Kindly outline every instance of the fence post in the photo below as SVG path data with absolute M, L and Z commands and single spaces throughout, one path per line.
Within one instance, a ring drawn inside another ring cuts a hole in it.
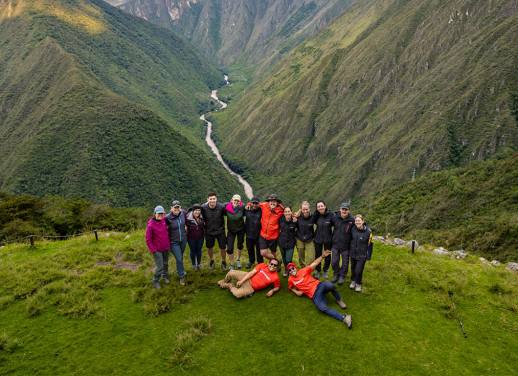
M 96 240 L 97 242 L 99 240 L 98 235 L 98 234 L 97 230 L 94 230 L 94 232 Z
M 415 240 L 412 240 L 411 249 L 413 255 L 415 252 Z
M 31 248 L 35 248 L 35 238 L 34 240 L 35 236 L 34 235 L 30 235 L 29 238 L 30 242 L 30 246 Z

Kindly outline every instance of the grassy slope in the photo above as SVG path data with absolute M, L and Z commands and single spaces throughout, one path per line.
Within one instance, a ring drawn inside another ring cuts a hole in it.
M 188 322 L 194 318 L 210 319 L 212 327 L 207 336 L 196 337 L 198 342 L 184 348 L 193 362 L 185 370 L 187 374 L 317 374 L 471 375 L 476 374 L 512 375 L 517 361 L 518 307 L 518 276 L 506 270 L 482 265 L 474 258 L 461 261 L 440 258 L 427 253 L 412 255 L 401 249 L 376 244 L 375 257 L 366 267 L 363 295 L 353 293 L 345 287 L 340 288 L 354 318 L 354 327 L 351 332 L 337 322 L 320 314 L 307 299 L 288 294 L 285 288 L 270 300 L 261 293 L 240 302 L 213 286 L 222 273 L 204 271 L 201 276 L 189 270 L 189 285 L 183 289 L 175 284 L 157 293 L 149 288 L 151 260 L 145 249 L 142 232 L 129 235 L 121 234 L 104 235 L 97 244 L 92 238 L 80 238 L 60 243 L 41 243 L 35 251 L 21 245 L 0 249 L 0 318 L 2 325 L 0 340 L 8 350 L 0 348 L 0 372 L 12 374 L 99 374 L 130 375 L 179 373 L 178 364 L 169 362 L 179 343 L 188 344 L 186 339 L 193 330 Z M 135 272 L 94 265 L 99 261 L 115 263 L 116 259 L 140 266 Z M 468 335 L 464 338 L 457 322 L 461 319 Z M 187 360 L 176 351 L 176 359 Z M 155 317 L 157 310 L 168 311 Z
M 80 2 L 64 1 L 60 3 L 37 5 L 21 2 L 9 13 L 9 3 L 2 4 L 2 50 L 0 62 L 5 68 L 0 74 L 0 82 L 5 89 L 0 96 L 0 132 L 2 139 L 0 150 L 4 157 L 0 165 L 2 189 L 37 194 L 47 193 L 83 197 L 120 206 L 165 204 L 173 195 L 185 199 L 201 201 L 209 190 L 215 189 L 225 196 L 240 190 L 239 186 L 206 151 L 191 142 L 194 137 L 186 137 L 179 123 L 188 123 L 197 117 L 197 100 L 209 90 L 204 80 L 215 76 L 212 69 L 200 67 L 186 45 L 171 34 L 151 26 L 147 29 L 143 22 L 110 8 L 102 2 L 96 5 Z
M 518 154 L 507 158 L 474 163 L 465 168 L 459 168 L 428 174 L 411 182 L 379 192 L 356 204 L 357 210 L 367 214 L 369 222 L 377 232 L 389 232 L 394 235 L 417 239 L 422 242 L 460 248 L 494 258 L 512 260 L 518 258 Z
M 516 107 L 517 78 L 515 68 L 518 56 L 513 41 L 517 31 L 517 13 L 512 0 L 480 3 L 466 0 L 448 1 L 431 0 L 389 1 L 372 0 L 358 3 L 316 37 L 304 43 L 279 64 L 270 78 L 256 84 L 224 113 L 219 114 L 217 127 L 223 154 L 249 171 L 258 190 L 264 193 L 273 186 L 283 196 L 292 199 L 302 196 L 312 199 L 324 197 L 335 204 L 346 196 L 358 196 L 409 180 L 415 167 L 418 174 L 487 158 L 501 150 L 516 149 L 518 142 Z

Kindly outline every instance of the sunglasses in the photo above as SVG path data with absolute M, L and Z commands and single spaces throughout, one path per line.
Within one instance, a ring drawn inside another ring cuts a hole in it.
M 269 265 L 277 267 L 278 265 L 278 263 L 274 263 L 270 262 Z

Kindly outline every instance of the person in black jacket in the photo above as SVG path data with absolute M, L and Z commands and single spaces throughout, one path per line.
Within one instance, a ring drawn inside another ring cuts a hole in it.
M 331 251 L 332 247 L 332 238 L 333 234 L 332 230 L 334 213 L 328 211 L 327 207 L 324 201 L 318 201 L 316 205 L 316 210 L 313 216 L 313 219 L 316 226 L 314 241 L 315 249 L 315 257 L 318 258 L 323 254 L 323 250 L 327 250 Z M 331 263 L 331 259 L 329 256 L 324 258 L 324 267 L 322 276 L 323 280 L 328 278 L 328 272 Z M 321 266 L 320 264 L 316 266 L 315 278 L 320 278 Z
M 315 258 L 315 250 L 313 242 L 314 234 L 314 226 L 313 217 L 310 210 L 310 203 L 304 200 L 301 204 L 299 211 L 294 214 L 297 219 L 297 223 L 296 246 L 298 254 L 300 267 L 302 268 L 312 263 Z
M 332 266 L 334 274 L 332 281 L 334 283 L 338 282 L 339 285 L 343 285 L 348 269 L 350 253 L 349 253 L 351 238 L 351 232 L 354 225 L 354 218 L 350 213 L 350 205 L 347 201 L 340 205 L 339 213 L 338 211 L 333 218 L 333 230 L 332 253 Z M 340 265 L 340 258 L 342 259 L 341 266 Z
M 210 269 L 214 268 L 214 257 L 213 248 L 217 239 L 220 250 L 222 260 L 221 265 L 222 270 L 227 270 L 226 255 L 226 242 L 224 218 L 226 213 L 224 205 L 218 202 L 216 193 L 212 192 L 208 194 L 207 203 L 202 205 L 202 215 L 205 220 L 205 241 L 210 261 L 209 265 Z
M 355 216 L 355 225 L 352 229 L 351 234 L 350 252 L 352 265 L 351 266 L 353 274 L 350 288 L 358 292 L 362 292 L 362 277 L 366 261 L 371 259 L 373 247 L 372 238 L 372 233 L 369 227 L 365 223 L 362 215 L 359 214 Z
M 176 200 L 173 200 L 171 206 L 171 211 L 165 218 L 168 228 L 171 246 L 171 253 L 174 255 L 176 263 L 177 273 L 179 277 L 179 281 L 182 286 L 185 285 L 185 275 L 186 275 L 183 261 L 185 248 L 187 243 L 186 218 L 186 212 L 181 208 L 180 201 Z
M 287 206 L 284 209 L 284 215 L 279 222 L 280 230 L 278 242 L 281 252 L 282 257 L 282 261 L 284 265 L 284 269 L 283 276 L 287 278 L 288 274 L 287 265 L 292 262 L 295 244 L 296 242 L 297 223 L 297 219 L 292 214 L 291 207 Z
M 263 257 L 260 252 L 260 248 L 258 243 L 261 226 L 261 214 L 262 212 L 259 206 L 260 201 L 258 197 L 253 197 L 249 205 L 246 205 L 250 208 L 245 210 L 244 214 L 245 220 L 246 246 L 248 253 L 249 261 L 246 266 L 249 270 L 254 265 L 256 260 L 258 264 L 263 262 Z

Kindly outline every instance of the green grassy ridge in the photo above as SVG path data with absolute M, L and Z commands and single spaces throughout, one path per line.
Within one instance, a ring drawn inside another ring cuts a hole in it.
M 373 260 L 366 267 L 363 294 L 353 293 L 345 286 L 339 288 L 353 317 L 354 327 L 350 332 L 341 324 L 319 313 L 307 298 L 298 298 L 286 292 L 286 280 L 282 279 L 283 289 L 271 299 L 259 293 L 248 299 L 238 301 L 214 285 L 223 273 L 205 271 L 199 274 L 188 269 L 188 286 L 184 289 L 175 283 L 157 292 L 149 287 L 152 263 L 140 231 L 131 234 L 113 233 L 97 242 L 91 237 L 39 244 L 34 251 L 23 245 L 11 245 L 0 249 L 0 318 L 2 322 L 2 343 L 9 343 L 9 351 L 0 350 L 0 371 L 12 374 L 66 374 L 74 372 L 82 374 L 168 374 L 179 372 L 209 375 L 241 372 L 246 369 L 252 373 L 329 374 L 352 372 L 360 374 L 457 375 L 486 374 L 511 375 L 516 358 L 518 323 L 518 276 L 500 267 L 482 265 L 474 256 L 461 261 L 438 257 L 426 252 L 413 255 L 402 249 L 376 243 Z M 137 265 L 136 271 L 113 268 L 123 262 Z M 459 320 L 463 323 L 468 338 L 463 337 Z M 272 354 L 265 363 L 263 354 Z M 153 308 L 158 304 L 160 313 Z
M 239 184 L 223 169 L 201 143 L 201 125 L 190 130 L 182 129 L 178 124 L 188 118 L 197 119 L 196 100 L 209 89 L 204 80 L 210 81 L 216 74 L 214 69 L 205 70 L 193 61 L 195 54 L 188 52 L 185 43 L 173 38 L 172 34 L 152 26 L 147 30 L 144 22 L 122 13 L 101 2 L 36 3 L 42 8 L 27 9 L 28 2 L 16 2 L 23 11 L 14 17 L 2 16 L 0 33 L 4 36 L 0 62 L 5 68 L 0 74 L 0 81 L 6 89 L 0 96 L 0 112 L 6 115 L 0 121 L 0 131 L 3 136 L 0 151 L 5 156 L 0 163 L 0 189 L 13 192 L 39 195 L 50 194 L 84 198 L 117 206 L 143 206 L 152 207 L 158 203 L 166 204 L 173 197 L 190 202 L 203 200 L 210 189 L 226 196 L 242 191 Z M 174 105 L 165 112 L 168 102 L 161 103 L 160 89 L 151 104 L 157 82 L 165 82 L 165 95 L 181 107 L 184 115 L 175 114 Z M 87 27 L 104 28 L 100 37 Z M 62 20 L 51 12 L 69 12 Z M 73 17 L 86 17 L 82 24 L 76 25 Z M 124 35 L 123 23 L 127 29 L 133 29 L 128 37 Z M 126 84 L 108 82 L 107 76 Z M 139 87 L 143 90 L 138 96 L 135 90 Z M 138 76 L 139 71 L 147 74 Z M 4 3 L 2 11 L 8 8 Z
M 289 200 L 303 196 L 315 200 L 324 196 L 334 204 L 347 197 L 363 196 L 409 180 L 414 169 L 420 174 L 490 158 L 502 151 L 516 150 L 518 143 L 515 99 L 518 82 L 515 67 L 518 57 L 512 41 L 516 31 L 516 12 L 506 11 L 512 4 L 508 1 L 479 4 L 463 0 L 448 2 L 435 0 L 391 1 L 373 0 L 357 3 L 317 36 L 306 41 L 275 67 L 270 77 L 256 83 L 225 112 L 216 116 L 222 154 L 256 176 L 256 190 L 274 189 Z M 292 185 L 300 188 L 293 195 Z
M 424 175 L 411 182 L 384 190 L 356 203 L 357 210 L 365 213 L 371 226 L 379 233 L 391 233 L 396 236 L 403 236 L 434 244 L 460 248 L 488 257 L 504 260 L 515 261 L 518 257 L 518 153 L 506 158 L 473 163 L 464 168 L 458 168 Z

